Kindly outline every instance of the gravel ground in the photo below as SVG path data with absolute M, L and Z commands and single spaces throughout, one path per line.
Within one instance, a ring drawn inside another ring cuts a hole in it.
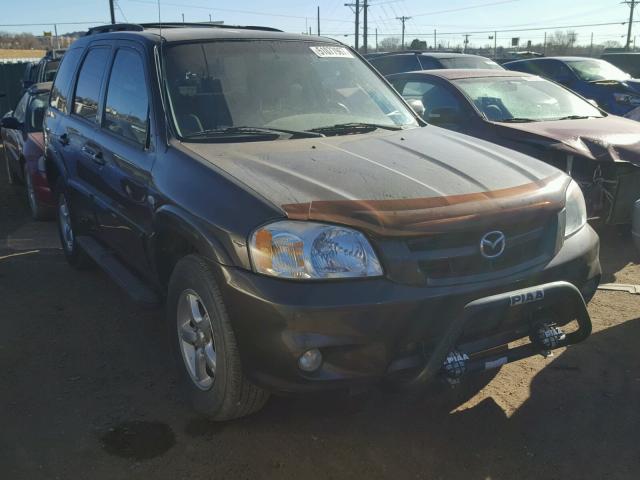
M 590 306 L 595 332 L 589 340 L 547 359 L 533 358 L 506 366 L 477 396 L 455 402 L 456 392 L 446 398 L 390 394 L 377 391 L 356 399 L 340 395 L 272 398 L 263 411 L 249 418 L 220 425 L 198 418 L 178 395 L 161 310 L 141 310 L 100 271 L 77 272 L 68 267 L 58 249 L 53 224 L 31 222 L 22 189 L 7 186 L 3 167 L 0 176 L 0 380 L 0 479 L 71 478 L 114 479 L 284 478 L 541 479 L 639 479 L 640 471 L 640 295 L 600 290 Z M 640 284 L 640 263 L 628 235 L 613 229 L 601 232 L 605 282 Z

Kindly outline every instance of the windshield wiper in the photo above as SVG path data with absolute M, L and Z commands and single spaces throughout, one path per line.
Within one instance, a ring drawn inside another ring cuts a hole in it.
M 534 122 L 538 120 L 527 118 L 522 118 L 516 117 L 514 118 L 509 118 L 500 120 L 497 122 L 504 123 L 523 123 Z
M 377 129 L 383 129 L 395 131 L 403 128 L 399 126 L 370 123 L 356 122 L 349 123 L 344 123 L 310 129 L 309 132 L 317 132 L 325 134 L 356 133 L 364 133 L 376 130 Z
M 189 135 L 185 138 L 211 137 L 221 137 L 238 135 L 257 136 L 270 136 L 274 139 L 280 138 L 284 135 L 289 135 L 289 138 L 303 138 L 322 137 L 325 135 L 311 131 L 300 131 L 281 129 L 262 127 L 240 126 L 235 126 L 218 129 L 211 129 L 193 133 Z
M 570 115 L 562 117 L 555 119 L 558 120 L 569 120 L 584 119 L 593 118 L 591 117 L 598 118 L 594 116 L 578 115 Z

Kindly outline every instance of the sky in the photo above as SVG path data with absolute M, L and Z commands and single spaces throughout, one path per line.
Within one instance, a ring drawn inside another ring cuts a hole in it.
M 545 31 L 549 34 L 556 30 L 568 30 L 570 26 L 590 24 L 591 26 L 570 28 L 578 33 L 577 44 L 589 44 L 593 33 L 594 44 L 610 40 L 623 42 L 628 27 L 619 23 L 629 20 L 629 7 L 618 0 L 449 0 L 445 1 L 415 0 L 369 0 L 369 18 L 370 46 L 375 43 L 374 33 L 377 28 L 379 41 L 386 36 L 400 36 L 401 23 L 396 17 L 411 17 L 406 23 L 406 43 L 417 37 L 433 44 L 433 29 L 437 31 L 437 42 L 454 47 L 462 44 L 464 33 L 470 33 L 469 46 L 480 46 L 492 44 L 487 31 L 497 30 L 497 45 L 509 46 L 512 37 L 520 37 L 521 45 L 530 40 L 534 43 L 542 42 Z M 173 21 L 192 21 L 222 20 L 228 24 L 272 26 L 290 32 L 302 33 L 311 28 L 316 35 L 316 8 L 320 7 L 321 33 L 352 45 L 354 40 L 354 14 L 345 4 L 356 0 L 160 0 L 162 21 Z M 109 0 L 0 0 L 0 31 L 16 32 L 25 31 L 36 34 L 53 29 L 53 24 L 58 23 L 58 33 L 81 30 L 109 21 Z M 157 0 L 116 0 L 116 20 L 120 22 L 152 22 L 158 20 Z M 634 26 L 640 46 L 640 22 Z M 591 25 L 611 22 L 619 24 L 609 26 Z M 47 25 L 15 25 L 43 23 Z M 640 7 L 636 17 L 640 21 Z M 534 28 L 542 30 L 521 31 Z M 75 24 L 69 22 L 88 22 Z

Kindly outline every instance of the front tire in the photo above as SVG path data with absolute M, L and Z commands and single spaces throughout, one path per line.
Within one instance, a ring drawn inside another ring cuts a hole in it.
M 205 260 L 197 255 L 188 255 L 178 262 L 173 272 L 169 283 L 167 305 L 167 318 L 169 337 L 181 377 L 184 390 L 197 411 L 216 421 L 224 421 L 245 416 L 260 410 L 267 401 L 269 394 L 249 381 L 243 373 L 237 342 L 219 289 L 211 269 Z

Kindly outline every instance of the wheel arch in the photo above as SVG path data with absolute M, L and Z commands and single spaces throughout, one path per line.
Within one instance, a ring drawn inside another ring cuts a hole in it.
M 196 218 L 176 206 L 163 206 L 155 212 L 153 232 L 150 243 L 151 260 L 154 266 L 159 283 L 162 287 L 166 287 L 174 267 L 181 258 L 187 255 L 195 253 L 203 257 L 212 264 L 233 265 L 238 263 L 224 246 L 223 241 L 216 236 L 212 228 L 207 228 Z
M 58 180 L 60 177 L 65 178 L 67 177 L 66 169 L 62 160 L 52 150 L 48 149 L 44 152 L 45 162 L 45 169 L 47 180 L 52 188 L 56 185 Z

